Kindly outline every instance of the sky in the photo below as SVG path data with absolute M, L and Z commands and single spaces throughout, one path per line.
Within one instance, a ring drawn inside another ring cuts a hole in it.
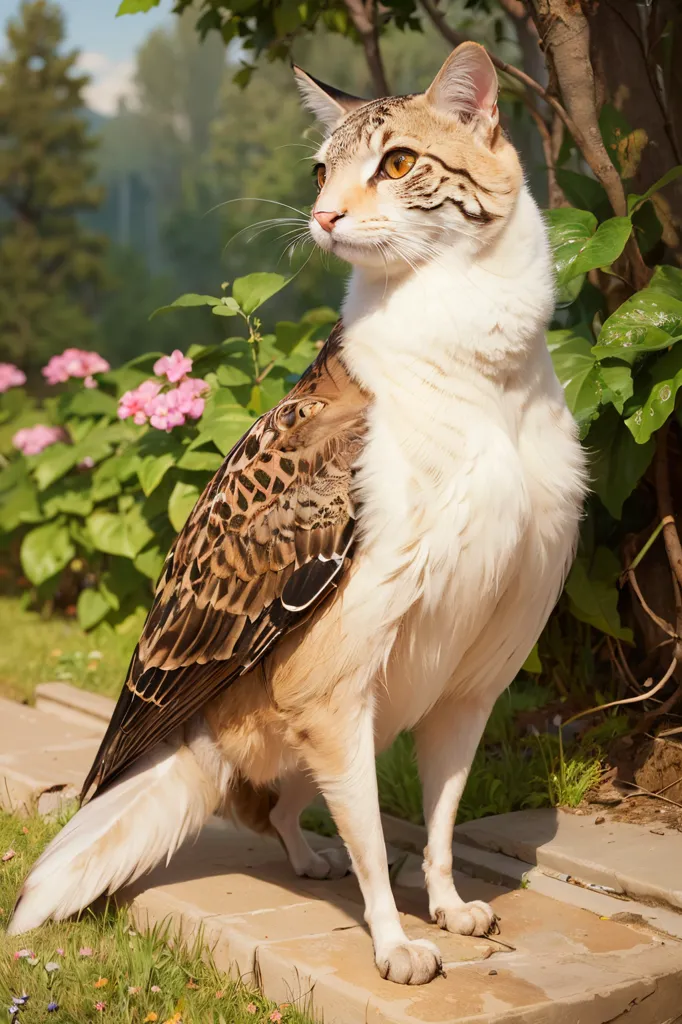
M 81 51 L 79 66 L 90 74 L 93 80 L 85 92 L 86 104 L 100 114 L 110 115 L 116 112 L 120 98 L 134 100 L 133 75 L 135 51 L 152 29 L 169 22 L 171 18 L 172 0 L 161 0 L 159 6 L 146 13 L 115 17 L 120 0 L 61 0 L 60 4 L 65 16 L 67 33 L 66 48 L 77 48 Z M 19 0 L 0 0 L 0 23 L 16 14 L 20 6 Z

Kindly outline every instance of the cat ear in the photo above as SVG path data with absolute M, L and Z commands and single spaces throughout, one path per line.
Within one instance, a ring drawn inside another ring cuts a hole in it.
M 431 104 L 444 113 L 456 116 L 462 114 L 486 118 L 493 128 L 499 121 L 497 106 L 498 82 L 495 68 L 485 48 L 474 42 L 465 42 L 458 46 L 450 55 L 427 91 L 426 95 Z
M 330 129 L 334 129 L 346 114 L 366 104 L 368 101 L 345 93 L 319 81 L 295 65 L 291 65 L 305 106 L 311 112 Z

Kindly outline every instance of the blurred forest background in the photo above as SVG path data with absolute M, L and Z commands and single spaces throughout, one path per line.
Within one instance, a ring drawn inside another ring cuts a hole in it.
M 201 41 L 195 27 L 198 10 L 189 7 L 165 27 L 152 29 L 135 54 L 134 101 L 121 101 L 117 112 L 108 118 L 87 108 L 82 96 L 89 79 L 78 68 L 78 54 L 65 43 L 66 4 L 38 2 L 11 10 L 0 52 L 0 118 L 5 154 L 0 153 L 0 358 L 20 364 L 35 383 L 48 356 L 73 344 L 96 348 L 114 367 L 142 352 L 220 341 L 222 332 L 197 311 L 149 322 L 150 313 L 182 292 L 216 293 L 223 282 L 256 269 L 299 273 L 293 285 L 275 299 L 274 316 L 295 320 L 312 305 L 338 306 L 348 268 L 300 243 L 292 254 L 286 225 L 258 223 L 309 208 L 315 198 L 310 162 L 319 132 L 301 106 L 289 67 L 282 61 L 262 61 L 252 75 L 236 39 L 227 46 L 214 31 Z M 387 77 L 394 92 L 412 92 L 426 87 L 450 48 L 429 23 L 418 32 L 389 28 L 382 40 Z M 350 40 L 320 28 L 311 37 L 296 40 L 293 59 L 317 76 L 353 93 L 373 95 L 363 50 Z M 465 0 L 456 0 L 449 7 L 458 26 L 509 61 L 520 59 L 515 29 L 503 9 L 468 11 Z M 39 186 L 25 202 L 34 203 L 33 219 L 54 221 L 66 189 L 75 218 L 63 217 L 60 261 L 39 237 L 29 237 L 16 226 L 17 178 L 29 179 L 36 160 L 42 164 Z M 542 147 L 521 103 L 506 102 L 507 121 L 541 202 L 545 201 Z M 38 103 L 22 78 L 21 65 L 34 67 L 43 60 L 48 84 Z M 57 122 L 68 136 L 72 159 L 67 166 L 50 161 L 49 150 Z M 9 168 L 10 148 L 19 167 Z M 59 266 L 51 278 L 45 264 Z

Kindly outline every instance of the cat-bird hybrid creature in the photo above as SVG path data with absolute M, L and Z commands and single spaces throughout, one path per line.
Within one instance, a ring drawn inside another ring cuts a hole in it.
M 414 729 L 428 835 L 424 869 L 432 919 L 449 932 L 486 935 L 495 918 L 488 904 L 461 900 L 452 876 L 452 829 L 467 773 L 492 705 L 520 668 L 548 619 L 573 555 L 585 486 L 584 457 L 546 346 L 544 333 L 553 309 L 552 271 L 545 226 L 525 183 L 517 153 L 498 123 L 496 73 L 483 47 L 466 42 L 452 52 L 426 93 L 367 101 L 346 95 L 294 69 L 305 103 L 330 130 L 316 157 L 317 197 L 309 224 L 314 242 L 353 265 L 341 318 L 318 357 L 291 392 L 239 441 L 203 494 L 166 560 L 154 601 L 109 728 L 84 786 L 89 799 L 49 846 L 24 883 L 9 930 L 17 934 L 72 914 L 166 858 L 214 812 L 231 810 L 254 828 L 278 834 L 297 874 L 327 879 L 347 871 L 345 851 L 312 851 L 298 819 L 319 788 L 326 797 L 361 888 L 380 975 L 406 985 L 429 982 L 441 969 L 437 945 L 406 937 L 392 895 L 378 804 L 374 757 L 404 729 Z

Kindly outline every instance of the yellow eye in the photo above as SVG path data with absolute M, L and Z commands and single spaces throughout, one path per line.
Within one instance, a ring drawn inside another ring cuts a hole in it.
M 322 164 L 318 164 L 314 169 L 314 173 L 316 177 L 319 190 L 322 189 L 326 181 L 326 167 Z
M 381 168 L 387 176 L 393 179 L 402 178 L 412 169 L 416 162 L 418 156 L 412 151 L 399 149 L 391 152 L 386 155 L 382 163 Z

